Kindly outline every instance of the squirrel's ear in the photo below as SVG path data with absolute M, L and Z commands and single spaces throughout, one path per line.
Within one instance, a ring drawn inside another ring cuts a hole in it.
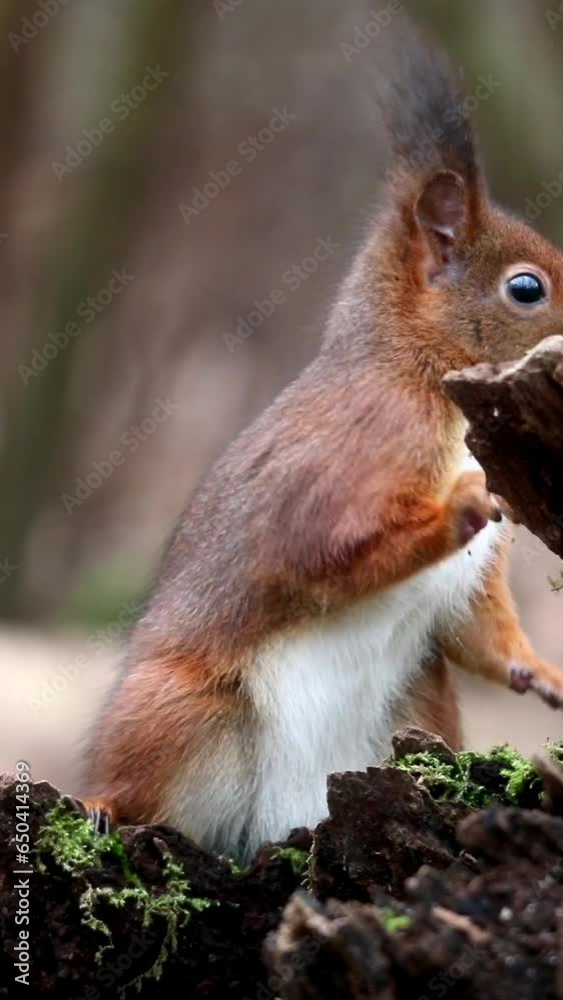
M 438 277 L 454 260 L 466 233 L 468 217 L 468 194 L 465 182 L 461 176 L 453 171 L 443 170 L 433 174 L 416 201 L 415 214 L 425 245 L 425 277 L 430 281 Z

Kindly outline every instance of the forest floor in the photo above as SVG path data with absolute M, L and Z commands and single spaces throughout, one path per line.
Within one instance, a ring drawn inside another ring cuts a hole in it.
M 563 750 L 553 745 L 533 763 L 510 750 L 455 755 L 438 739 L 410 729 L 395 737 L 395 758 L 384 766 L 329 778 L 329 816 L 314 831 L 296 830 L 285 844 L 266 846 L 244 871 L 228 859 L 209 855 L 168 827 L 125 827 L 106 836 L 95 831 L 79 802 L 61 795 L 47 783 L 32 784 L 24 806 L 31 847 L 27 863 L 17 856 L 15 817 L 18 792 L 14 779 L 5 778 L 0 785 L 0 907 L 3 929 L 0 957 L 0 996 L 17 996 L 22 986 L 14 978 L 22 974 L 38 994 L 62 1000 L 126 996 L 306 1000 L 408 1000 L 447 996 L 477 1000 L 562 1000 L 563 885 Z M 20 945 L 20 969 L 13 966 L 16 944 Z

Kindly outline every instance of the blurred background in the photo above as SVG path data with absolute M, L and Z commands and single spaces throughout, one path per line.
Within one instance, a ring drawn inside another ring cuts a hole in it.
M 0 769 L 12 769 L 17 758 L 29 760 L 35 778 L 47 777 L 71 791 L 80 792 L 78 761 L 81 740 L 112 675 L 125 630 L 137 614 L 163 546 L 193 486 L 222 449 L 312 357 L 339 282 L 363 237 L 386 170 L 387 149 L 372 95 L 385 29 L 373 40 L 362 31 L 377 12 L 382 22 L 412 14 L 432 28 L 464 72 L 468 96 L 486 79 L 489 98 L 473 100 L 493 194 L 557 242 L 563 242 L 563 135 L 563 15 L 556 0 L 548 11 L 543 0 L 408 0 L 363 0 L 141 0 L 3 0 L 1 10 L 0 304 L 2 348 L 0 400 Z M 563 734 L 563 717 L 533 700 L 462 681 L 468 742 L 475 747 L 510 740 L 528 751 Z M 514 585 L 526 627 L 542 653 L 563 666 L 563 594 L 554 586 L 562 567 L 539 542 L 520 530 L 514 539 Z M 339 246 L 314 273 L 295 272 L 321 238 Z M 288 270 L 301 276 L 274 307 L 265 303 Z

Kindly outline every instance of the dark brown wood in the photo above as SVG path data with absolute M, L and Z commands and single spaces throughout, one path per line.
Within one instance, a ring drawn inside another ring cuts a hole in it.
M 491 491 L 503 497 L 513 510 L 517 520 L 523 523 L 555 553 L 563 558 L 563 336 L 548 338 L 520 361 L 499 366 L 484 364 L 463 371 L 449 374 L 444 383 L 447 394 L 463 411 L 469 422 L 468 445 L 485 470 Z

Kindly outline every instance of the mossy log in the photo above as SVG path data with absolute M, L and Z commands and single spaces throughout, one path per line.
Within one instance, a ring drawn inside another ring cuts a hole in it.
M 460 997 L 539 998 L 563 996 L 558 984 L 563 906 L 563 818 L 563 784 L 558 747 L 536 765 L 509 750 L 455 755 L 438 739 L 410 729 L 395 738 L 395 760 L 362 773 L 335 775 L 329 779 L 329 817 L 312 833 L 297 830 L 285 844 L 266 846 L 248 869 L 242 870 L 226 858 L 212 857 L 167 826 L 125 827 L 104 836 L 92 829 L 81 804 L 45 783 L 31 784 L 26 807 L 30 849 L 23 862 L 16 829 L 17 778 L 5 777 L 0 784 L 0 911 L 1 917 L 0 996 L 21 996 L 15 947 L 22 929 L 28 930 L 30 955 L 26 979 L 34 996 L 95 1000 L 117 996 L 231 998 L 238 1000 L 369 997 L 407 998 L 437 995 L 431 983 L 457 982 Z M 29 879 L 29 897 L 22 897 L 17 885 Z

